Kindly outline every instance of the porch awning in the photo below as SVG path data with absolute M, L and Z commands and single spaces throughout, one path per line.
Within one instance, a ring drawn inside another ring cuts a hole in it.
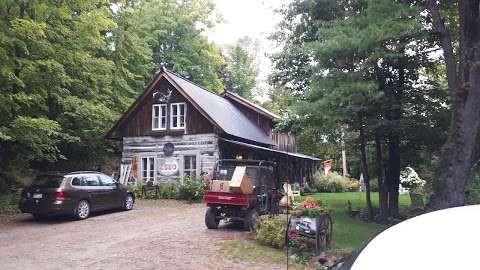
M 290 156 L 303 159 L 307 159 L 313 161 L 321 161 L 321 159 L 306 155 L 298 153 L 283 151 L 255 145 L 237 141 L 221 138 L 219 139 L 221 140 L 230 143 L 239 145 L 247 147 L 266 151 L 273 152 Z

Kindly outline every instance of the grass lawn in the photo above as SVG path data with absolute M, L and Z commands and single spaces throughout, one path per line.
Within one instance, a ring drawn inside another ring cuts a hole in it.
M 238 239 L 225 242 L 222 249 L 222 254 L 236 260 L 243 261 L 273 262 L 284 264 L 286 263 L 286 252 L 283 250 L 276 249 L 268 246 L 264 246 L 259 244 L 253 240 L 247 239 Z
M 365 193 L 353 192 L 346 192 L 344 193 L 318 193 L 311 195 L 314 199 L 318 199 L 328 206 L 333 222 L 333 235 L 330 249 L 335 250 L 342 250 L 353 251 L 359 248 L 369 239 L 386 228 L 386 225 L 366 222 L 359 218 L 353 218 L 346 214 L 346 209 L 347 201 L 350 200 L 352 207 L 366 208 Z M 234 240 L 228 241 L 223 245 L 224 255 L 237 260 L 251 260 L 264 261 L 285 262 L 286 251 L 277 249 L 259 244 L 253 240 L 243 239 L 241 240 Z M 400 195 L 400 211 L 406 211 L 410 205 L 410 199 L 408 194 Z M 378 207 L 378 193 L 372 193 L 372 203 L 374 207 Z M 307 197 L 299 197 L 297 201 L 304 201 Z M 298 268 L 299 264 L 292 263 L 293 268 Z
M 311 196 L 315 199 L 318 199 L 328 206 L 333 222 L 333 235 L 330 249 L 340 249 L 352 251 L 360 247 L 370 238 L 387 227 L 384 225 L 366 222 L 358 218 L 353 218 L 347 215 L 346 210 L 347 201 L 350 200 L 353 208 L 366 208 L 366 204 L 365 193 L 355 192 L 347 192 L 343 193 L 317 193 Z M 406 211 L 410 204 L 410 199 L 408 194 L 401 194 L 399 200 L 400 210 Z M 372 203 L 374 207 L 378 207 L 378 193 L 372 193 Z M 305 197 L 301 197 L 300 200 L 305 200 Z

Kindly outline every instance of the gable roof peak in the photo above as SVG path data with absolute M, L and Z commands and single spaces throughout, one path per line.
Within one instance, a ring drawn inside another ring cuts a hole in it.
M 136 100 L 106 135 L 107 138 L 123 138 L 120 134 L 117 135 L 113 133 L 119 129 L 128 119 L 130 115 L 136 111 L 143 100 L 147 97 L 149 93 L 160 79 L 164 78 L 168 81 L 203 115 L 215 126 L 225 133 L 250 141 L 260 143 L 266 145 L 276 145 L 267 133 L 249 119 L 226 98 L 216 93 L 209 91 L 204 88 L 181 76 L 162 67 L 140 96 Z

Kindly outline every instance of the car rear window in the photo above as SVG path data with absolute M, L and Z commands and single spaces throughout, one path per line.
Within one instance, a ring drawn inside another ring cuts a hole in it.
M 38 188 L 58 188 L 62 182 L 62 180 L 65 178 L 62 176 L 45 175 L 41 175 L 36 177 L 34 181 L 31 183 L 31 187 Z

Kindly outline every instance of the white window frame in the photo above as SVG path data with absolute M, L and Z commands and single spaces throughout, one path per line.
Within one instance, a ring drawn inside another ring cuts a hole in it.
M 156 162 L 156 158 L 153 156 L 144 156 L 140 158 L 141 166 L 141 177 L 143 184 L 151 179 L 153 183 L 156 179 L 156 173 L 157 169 Z M 151 169 L 151 163 L 153 159 L 153 176 L 152 178 L 150 177 L 151 173 L 150 167 Z M 147 168 L 144 167 L 144 159 L 147 159 Z M 147 173 L 147 177 L 144 177 L 144 172 L 146 171 Z
M 183 169 L 182 174 L 184 178 L 187 175 L 193 175 L 194 178 L 198 177 L 198 156 L 195 154 L 187 154 L 183 156 Z M 195 161 L 196 162 L 189 164 L 192 165 L 196 168 L 192 170 L 191 166 L 189 169 L 186 169 L 186 164 L 185 162 L 187 157 L 191 158 L 194 157 Z
M 186 128 L 187 116 L 187 107 L 186 103 L 181 103 L 171 103 L 170 106 L 170 129 L 181 130 L 179 129 L 184 129 Z M 180 105 L 183 105 L 184 107 L 184 116 L 183 114 L 184 119 L 183 126 L 179 127 L 179 126 L 174 127 L 173 124 L 173 119 L 176 118 L 177 122 L 177 126 L 179 122 L 180 124 L 180 119 L 181 115 L 179 114 L 180 110 L 179 111 Z M 177 114 L 175 117 L 173 114 L 173 107 L 176 106 L 177 108 Z
M 168 123 L 167 122 L 167 105 L 165 104 L 155 104 L 153 105 L 152 106 L 152 130 L 166 130 L 167 128 Z M 158 107 L 158 117 L 155 116 L 155 108 Z M 162 122 L 162 119 L 166 120 L 165 121 L 165 126 L 163 127 L 161 126 Z M 163 115 L 162 110 L 162 108 L 165 108 L 165 115 Z M 155 128 L 155 121 L 157 121 L 158 127 L 159 128 Z

